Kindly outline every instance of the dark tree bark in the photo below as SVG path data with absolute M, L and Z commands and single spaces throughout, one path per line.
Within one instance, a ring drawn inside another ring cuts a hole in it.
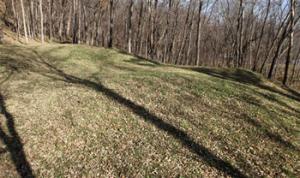
M 73 44 L 79 43 L 78 42 L 78 10 L 77 8 L 78 0 L 73 0 L 73 29 L 72 40 Z
M 200 65 L 200 61 L 201 45 L 201 29 L 202 27 L 201 22 L 202 24 L 201 18 L 201 14 L 202 10 L 203 2 L 202 0 L 199 0 L 198 14 L 197 25 L 197 30 L 196 45 L 197 45 L 196 48 L 196 56 L 197 54 L 196 61 L 196 66 L 199 66 Z
M 257 64 L 259 60 L 259 53 L 263 37 L 265 29 L 266 23 L 268 18 L 271 5 L 271 0 L 268 0 L 266 15 L 265 15 L 262 26 L 260 33 L 259 40 L 255 54 L 254 62 L 253 65 L 252 70 L 255 71 L 257 70 Z
M 113 14 L 113 7 L 114 3 L 113 0 L 109 0 L 109 31 L 108 44 L 108 48 L 112 48 L 113 44 L 113 31 L 114 27 Z
M 296 67 L 299 63 L 300 53 L 300 49 L 299 47 L 297 54 L 295 56 L 294 61 L 293 68 L 290 81 L 291 81 L 292 84 L 294 82 L 294 78 L 296 71 Z
M 127 24 L 128 30 L 127 29 L 128 33 L 128 42 L 127 40 L 128 53 L 132 53 L 132 21 L 133 7 L 134 1 L 132 0 L 130 0 L 128 10 L 128 15 L 127 19 L 128 17 L 127 21 L 128 20 Z
M 188 9 L 185 21 L 184 28 L 182 36 L 181 43 L 177 57 L 175 60 L 175 64 L 177 64 L 181 63 L 182 58 L 182 54 L 185 46 L 186 44 L 187 34 L 189 23 L 190 14 L 191 8 L 193 1 L 191 0 L 189 3 Z
M 143 0 L 140 3 L 140 7 L 138 19 L 138 27 L 136 37 L 136 53 L 141 54 L 142 44 L 143 42 L 142 37 L 143 27 L 142 22 L 143 18 L 144 2 Z
M 294 32 L 294 24 L 295 8 L 295 0 L 290 0 L 290 21 L 289 38 L 289 43 L 287 55 L 286 59 L 285 68 L 284 76 L 283 81 L 283 85 L 287 85 L 289 70 L 290 61 L 292 49 L 293 48 Z

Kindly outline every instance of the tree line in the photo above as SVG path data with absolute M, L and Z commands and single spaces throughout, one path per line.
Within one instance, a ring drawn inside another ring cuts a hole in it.
M 107 47 L 125 50 L 130 53 L 162 62 L 179 65 L 246 68 L 263 74 L 269 78 L 280 79 L 285 86 L 299 81 L 300 75 L 300 35 L 299 31 L 300 5 L 299 0 L 6 0 L 6 6 L 5 23 L 9 26 L 20 36 L 24 36 L 27 43 L 29 38 L 34 39 L 39 39 L 42 43 L 46 40 Z

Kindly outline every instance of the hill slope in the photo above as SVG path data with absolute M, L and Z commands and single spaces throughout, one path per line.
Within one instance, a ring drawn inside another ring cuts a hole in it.
M 58 177 L 69 175 L 70 177 L 95 176 L 131 176 L 138 177 L 162 175 L 167 177 L 186 176 L 201 176 L 214 177 L 224 175 L 235 177 L 284 176 L 299 176 L 299 130 L 300 106 L 298 94 L 278 87 L 251 72 L 242 70 L 225 70 L 204 68 L 184 69 L 161 65 L 107 49 L 68 45 L 24 46 L 1 45 L 0 50 L 1 103 L 0 130 L 0 177 L 13 177 L 18 174 L 23 176 Z

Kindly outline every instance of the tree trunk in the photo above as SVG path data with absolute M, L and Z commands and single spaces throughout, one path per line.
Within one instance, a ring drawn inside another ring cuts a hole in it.
M 189 25 L 188 34 L 189 32 L 189 38 L 188 43 L 187 52 L 185 56 L 184 64 L 187 65 L 189 65 L 191 61 L 190 56 L 191 58 L 191 53 L 193 46 L 192 47 L 193 33 L 194 23 L 193 23 L 195 8 L 193 8 L 191 19 Z
M 132 53 L 132 20 L 133 8 L 133 4 L 134 4 L 133 0 L 130 0 L 129 4 L 128 13 L 128 20 L 127 24 L 128 30 L 127 29 L 128 33 L 128 42 L 127 40 L 128 46 L 128 53 Z
M 78 29 L 78 15 L 77 8 L 78 0 L 73 0 L 73 29 L 72 40 L 73 44 L 79 43 L 78 42 L 78 35 L 77 37 Z
M 284 28 L 283 26 L 283 31 L 281 36 L 279 40 L 278 39 L 278 44 L 276 49 L 274 57 L 273 56 L 270 68 L 268 75 L 268 79 L 271 79 L 273 75 L 274 68 L 276 64 L 278 56 L 279 56 L 279 53 L 284 41 L 285 41 L 286 38 L 287 28 L 289 28 L 289 23 L 287 23 L 287 24 Z
M 152 42 L 152 22 L 151 24 L 152 18 L 152 0 L 147 0 L 148 10 L 148 26 L 147 28 L 149 29 L 145 29 L 146 34 L 147 33 L 146 38 L 145 53 L 147 59 L 148 57 L 149 53 L 151 57 L 152 50 L 151 52 Z M 147 26 L 146 24 L 145 26 Z
M 32 38 L 32 35 L 30 25 L 31 22 L 29 17 L 25 20 L 27 20 L 27 24 L 26 22 L 27 28 L 27 33 L 29 38 Z M 30 13 L 29 12 L 29 14 L 30 14 Z
M 68 17 L 67 24 L 66 33 L 65 31 L 66 38 L 69 38 L 70 37 L 71 29 L 72 18 L 72 14 L 73 8 L 70 8 Z
M 136 38 L 136 53 L 140 54 L 142 52 L 140 51 L 142 48 L 143 39 L 142 38 L 143 32 L 142 28 L 143 29 L 142 21 L 143 17 L 144 1 L 141 1 L 139 14 L 138 21 L 138 26 Z
M 23 0 L 20 0 L 22 13 L 23 21 L 24 32 L 25 38 L 26 43 L 28 43 L 28 37 L 27 34 L 28 36 L 27 31 L 26 20 L 25 11 L 24 7 Z
M 296 70 L 296 65 L 297 67 L 300 56 L 300 49 L 299 47 L 296 57 L 294 59 L 294 63 L 292 72 L 291 79 L 290 78 L 291 83 L 293 83 Z
M 31 33 L 33 38 L 34 38 L 36 34 L 35 29 L 35 25 L 34 10 L 34 1 L 32 0 L 30 0 L 30 14 L 31 24 L 30 22 L 31 26 L 30 24 L 31 28 Z
M 15 24 L 17 20 L 17 19 L 15 7 L 14 3 L 15 5 L 14 0 L 11 0 L 12 5 L 11 3 L 12 7 L 12 9 L 14 21 Z M 15 30 L 16 30 L 16 29 L 15 28 Z
M 40 15 L 40 20 L 41 30 L 40 34 L 41 32 L 41 43 L 44 43 L 44 28 L 43 13 L 42 4 L 42 0 L 39 0 Z
M 113 7 L 114 3 L 113 0 L 109 0 L 109 29 L 108 44 L 108 48 L 112 48 L 113 44 L 113 31 L 114 27 L 113 14 Z
M 265 29 L 267 19 L 269 15 L 270 8 L 271 2 L 271 0 L 268 0 L 267 9 L 267 10 L 262 26 L 260 33 L 259 40 L 255 54 L 254 62 L 253 65 L 252 70 L 255 71 L 257 70 L 257 64 L 259 60 L 259 53 L 262 40 Z
M 152 12 L 153 16 L 151 22 L 152 22 L 151 27 L 151 32 L 152 30 L 151 37 L 151 48 L 150 52 L 151 50 L 150 56 L 151 54 L 151 59 L 154 59 L 154 55 L 157 54 L 157 38 L 158 40 L 157 33 L 157 10 L 158 0 L 154 0 L 154 5 L 153 9 L 154 8 L 152 11 L 154 12 Z
M 59 21 L 59 26 L 58 33 L 60 41 L 64 40 L 63 39 L 63 35 L 64 21 L 65 14 L 64 11 L 64 7 L 63 9 L 65 1 L 64 0 L 60 0 L 60 4 L 61 8 L 60 6 L 61 13 Z
M 278 43 L 277 49 L 275 53 L 275 56 L 273 57 L 271 66 L 269 71 L 268 78 L 270 79 L 272 78 L 272 74 L 277 61 L 278 55 L 279 57 L 279 52 L 282 46 L 285 39 L 286 39 L 286 35 L 290 33 L 287 32 L 289 32 L 288 30 L 292 24 L 291 24 L 288 22 L 283 31 L 280 39 Z M 297 18 L 293 20 L 293 24 L 296 24 L 300 18 L 300 16 L 297 17 Z
M 17 32 L 18 38 L 18 40 L 20 35 L 19 26 L 19 16 L 15 9 L 15 4 L 14 0 L 12 0 L 12 9 L 14 18 L 14 22 L 16 26 L 15 32 Z
M 243 39 L 242 35 L 243 27 L 243 10 L 243 0 L 240 0 L 239 2 L 239 6 L 237 22 L 236 38 L 235 45 L 235 67 L 239 67 L 242 59 L 243 51 L 242 53 Z
M 268 36 L 268 41 L 271 45 L 267 54 L 266 55 L 264 60 L 260 68 L 260 71 L 258 72 L 262 73 L 264 68 L 267 61 L 274 52 L 273 53 L 273 49 L 275 46 L 277 41 L 281 41 L 280 40 L 283 35 L 285 35 L 283 31 L 286 30 L 286 21 L 288 21 L 289 15 L 286 15 L 286 16 L 281 23 L 277 31 L 274 39 L 272 40 L 271 41 L 271 36 Z M 274 60 L 273 61 L 274 57 L 272 60 L 272 64 Z M 281 45 L 280 42 L 279 45 Z M 278 45 L 277 46 L 278 48 Z
M 49 38 L 50 42 L 52 39 L 53 33 L 53 29 L 52 14 L 52 10 L 53 10 L 52 8 L 53 4 L 53 0 L 48 0 L 48 13 L 49 27 Z
M 241 67 L 243 65 L 244 61 L 244 37 L 243 33 L 244 29 L 244 13 L 243 0 L 239 0 L 241 1 L 241 4 L 242 8 L 241 6 L 240 23 L 239 39 L 239 66 L 237 67 Z
M 201 22 L 202 24 L 201 19 L 201 14 L 202 10 L 203 2 L 202 0 L 199 0 L 198 14 L 197 29 L 196 46 L 197 44 L 196 49 L 196 53 L 197 57 L 196 58 L 196 66 L 199 66 L 200 64 L 200 56 L 201 48 L 200 50 L 201 46 L 201 29 L 202 27 Z
M 82 36 L 81 34 L 82 22 L 82 1 L 80 0 L 77 2 L 78 19 L 78 30 L 77 34 L 78 32 L 77 36 L 78 35 L 77 39 L 77 43 L 80 44 L 82 39 L 81 40 Z
M 172 6 L 172 0 L 169 0 L 168 3 L 167 21 L 166 26 L 165 39 L 164 44 L 165 42 L 164 47 L 164 49 L 162 62 L 165 63 L 168 58 L 168 49 L 170 38 L 170 34 L 171 26 L 170 26 Z
M 176 33 L 176 29 L 177 31 L 176 27 L 178 26 L 179 20 L 180 1 L 177 1 L 175 13 L 175 19 L 171 31 L 171 36 L 170 40 L 168 44 L 167 52 L 169 57 L 168 57 L 170 62 L 175 63 L 176 63 L 177 59 L 176 56 L 177 58 L 176 54 L 176 50 L 174 50 L 177 43 L 176 39 L 175 41 Z
M 189 3 L 187 14 L 186 16 L 184 28 L 182 37 L 181 42 L 180 48 L 176 59 L 175 60 L 175 64 L 182 63 L 181 61 L 182 59 L 182 55 L 184 48 L 186 44 L 187 35 L 188 25 L 190 15 L 190 11 L 192 4 L 193 1 L 191 0 Z
M 290 0 L 290 21 L 289 38 L 289 42 L 288 51 L 286 59 L 285 69 L 283 81 L 283 85 L 287 85 L 289 69 L 291 54 L 293 46 L 294 29 L 294 25 L 295 7 L 295 0 Z

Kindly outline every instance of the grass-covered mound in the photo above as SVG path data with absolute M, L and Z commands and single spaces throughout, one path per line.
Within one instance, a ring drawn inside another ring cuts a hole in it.
M 125 176 L 130 177 L 165 176 L 163 177 L 192 176 L 217 177 L 223 175 L 235 177 L 258 177 L 263 176 L 278 177 L 299 175 L 299 136 L 300 98 L 296 92 L 283 89 L 267 81 L 257 74 L 243 70 L 200 68 L 185 69 L 162 65 L 110 50 L 83 46 L 61 45 L 47 45 L 43 47 L 37 46 L 0 46 L 1 109 L 0 122 L 0 177 L 13 177 L 18 174 L 25 176 L 35 175 L 39 177 L 80 177 L 84 176 L 97 177 Z

